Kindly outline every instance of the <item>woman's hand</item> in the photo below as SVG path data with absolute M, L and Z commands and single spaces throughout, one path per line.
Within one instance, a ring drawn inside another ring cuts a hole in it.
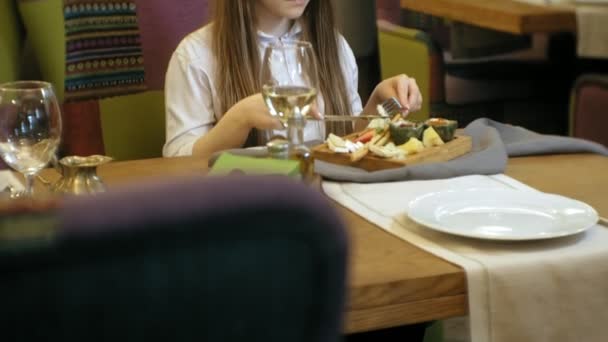
M 244 144 L 251 129 L 255 128 L 263 130 L 281 129 L 285 128 L 281 122 L 276 118 L 271 116 L 261 94 L 259 93 L 245 98 L 233 105 L 215 125 L 211 130 L 196 141 L 193 147 L 192 154 L 200 157 L 207 158 L 217 151 L 239 147 Z M 322 117 L 314 105 L 309 114 L 313 117 L 319 119 Z
M 366 109 L 373 110 L 368 112 L 375 112 L 375 108 L 368 108 L 368 106 L 373 105 L 374 107 L 391 97 L 396 97 L 404 108 L 404 114 L 414 111 L 420 110 L 422 103 L 422 96 L 415 80 L 403 74 L 384 80 L 378 84 L 374 90 L 366 107 Z
M 243 125 L 250 129 L 252 128 L 263 129 L 284 129 L 283 125 L 277 118 L 273 117 L 269 114 L 269 110 L 264 101 L 262 95 L 258 93 L 243 99 L 237 103 L 226 113 L 226 117 L 230 117 L 230 120 L 235 120 L 238 124 Z M 322 119 L 322 115 L 318 110 L 314 103 L 309 110 L 308 115 L 315 119 L 319 120 Z
M 242 99 L 227 111 L 224 117 L 221 121 L 225 120 L 229 121 L 233 124 L 248 130 L 253 128 L 262 129 L 282 129 L 283 126 L 279 120 L 269 114 L 269 110 L 264 101 L 262 95 L 258 93 Z
M 233 105 L 214 126 L 211 130 L 198 139 L 194 144 L 191 154 L 204 158 L 208 158 L 215 152 L 228 149 L 241 147 L 245 142 L 252 128 L 263 129 L 282 129 L 283 127 L 280 121 L 269 114 L 261 94 L 256 94 L 245 98 Z

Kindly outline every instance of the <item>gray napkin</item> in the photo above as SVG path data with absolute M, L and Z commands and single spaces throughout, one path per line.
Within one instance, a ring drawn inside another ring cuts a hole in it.
M 504 172 L 508 157 L 531 155 L 588 152 L 608 156 L 608 148 L 596 143 L 580 139 L 558 136 L 542 135 L 520 127 L 501 123 L 485 118 L 481 118 L 470 123 L 464 130 L 465 134 L 471 136 L 473 141 L 472 151 L 468 154 L 447 162 L 423 164 L 400 168 L 369 172 L 358 168 L 333 164 L 317 160 L 315 162 L 315 171 L 325 178 L 333 180 L 365 183 L 410 180 L 419 180 L 447 178 L 472 174 L 494 174 Z

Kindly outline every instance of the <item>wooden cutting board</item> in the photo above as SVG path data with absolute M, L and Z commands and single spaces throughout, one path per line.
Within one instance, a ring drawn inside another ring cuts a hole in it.
M 448 161 L 463 155 L 471 151 L 472 145 L 472 140 L 470 136 L 456 134 L 455 138 L 444 145 L 426 148 L 422 152 L 415 154 L 406 156 L 405 159 L 383 158 L 375 156 L 371 152 L 359 161 L 354 163 L 350 162 L 350 154 L 342 154 L 331 151 L 326 144 L 318 145 L 312 148 L 313 157 L 318 160 L 322 160 L 334 164 L 351 166 L 356 167 L 370 171 L 375 171 L 419 164 Z M 352 136 L 347 136 L 346 140 Z

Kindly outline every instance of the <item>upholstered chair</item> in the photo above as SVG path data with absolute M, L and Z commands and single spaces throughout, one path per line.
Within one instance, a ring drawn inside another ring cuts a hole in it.
M 0 83 L 18 80 L 20 76 L 21 65 L 20 61 L 22 56 L 24 39 L 25 35 L 20 20 L 15 2 L 11 0 L 0 1 Z
M 0 84 L 3 83 L 18 80 L 20 76 L 21 65 L 20 61 L 22 56 L 24 41 L 24 34 L 16 7 L 16 3 L 12 0 L 0 1 Z M 0 170 L 7 168 L 7 166 L 0 158 Z
M 171 53 L 185 35 L 203 25 L 207 19 L 207 0 L 184 0 L 177 2 L 161 0 L 18 0 L 20 13 L 38 59 L 43 78 L 54 84 L 64 104 L 64 141 L 61 153 L 65 155 L 87 155 L 97 153 L 104 153 L 118 160 L 161 157 L 164 140 L 164 76 Z
M 378 20 L 378 38 L 381 73 L 383 79 L 404 73 L 415 78 L 423 98 L 422 110 L 409 115 L 410 120 L 421 121 L 428 118 L 433 109 L 445 102 L 443 71 L 443 61 L 441 50 L 428 34 L 422 31 L 399 26 L 384 20 Z
M 0 292 L 2 332 L 3 340 L 10 341 L 54 340 L 59 341 L 189 341 L 230 342 L 251 341 L 334 342 L 340 339 L 345 299 L 347 241 L 345 229 L 331 203 L 320 193 L 300 183 L 277 177 L 210 177 L 139 186 L 86 198 L 70 199 L 59 205 L 59 209 L 38 208 L 38 213 L 3 215 L 0 238 Z
M 378 58 L 378 51 L 375 0 L 358 0 L 354 6 L 352 0 L 335 0 L 334 3 L 337 15 L 338 25 L 341 32 L 350 45 L 357 62 L 359 74 L 358 85 L 359 92 L 364 105 L 376 85 L 380 80 Z
M 594 141 L 602 144 L 608 147 L 608 135 L 605 130 L 608 125 L 608 75 L 600 74 L 586 74 L 578 78 L 573 89 L 571 99 L 570 126 L 570 134 L 576 137 L 582 138 Z

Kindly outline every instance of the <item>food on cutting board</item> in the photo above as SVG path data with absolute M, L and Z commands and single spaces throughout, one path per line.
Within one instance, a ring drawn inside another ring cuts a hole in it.
M 327 145 L 328 145 L 329 149 L 336 153 L 351 153 L 355 151 L 364 147 L 364 143 L 360 141 L 352 142 L 354 141 L 347 140 L 335 135 L 331 132 L 326 141 Z
M 424 150 L 425 147 L 422 141 L 421 141 L 417 138 L 413 137 L 408 140 L 407 143 L 403 144 L 399 146 L 398 147 L 406 152 L 406 154 L 410 155 L 418 153 Z
M 429 147 L 438 146 L 445 144 L 445 143 L 434 128 L 435 127 L 428 127 L 423 133 L 423 139 L 422 141 L 425 147 Z
M 458 125 L 457 121 L 440 118 L 431 118 L 426 120 L 424 124 L 427 127 L 432 127 L 441 138 L 443 142 L 448 142 L 452 140 Z
M 383 146 L 373 145 L 372 144 L 369 148 L 372 153 L 377 156 L 385 158 L 390 158 L 403 159 L 407 153 L 403 150 L 397 147 L 392 141 Z
M 379 118 L 373 120 L 368 124 L 367 129 L 370 130 L 374 130 L 379 133 L 385 130 L 388 126 L 390 122 L 390 119 L 386 118 Z
M 406 143 L 411 138 L 421 139 L 424 128 L 425 125 L 402 119 L 390 124 L 389 128 L 392 140 L 395 144 L 400 145 Z
M 402 119 L 400 115 L 396 115 L 392 119 L 380 118 L 372 120 L 364 131 L 358 133 L 345 138 L 330 134 L 326 141 L 328 148 L 335 153 L 349 154 L 351 162 L 355 162 L 365 157 L 368 153 L 381 158 L 389 158 L 399 160 L 406 159 L 408 155 L 412 155 L 433 147 L 440 146 L 453 139 L 457 121 L 438 118 L 429 119 L 424 123 L 418 123 Z

